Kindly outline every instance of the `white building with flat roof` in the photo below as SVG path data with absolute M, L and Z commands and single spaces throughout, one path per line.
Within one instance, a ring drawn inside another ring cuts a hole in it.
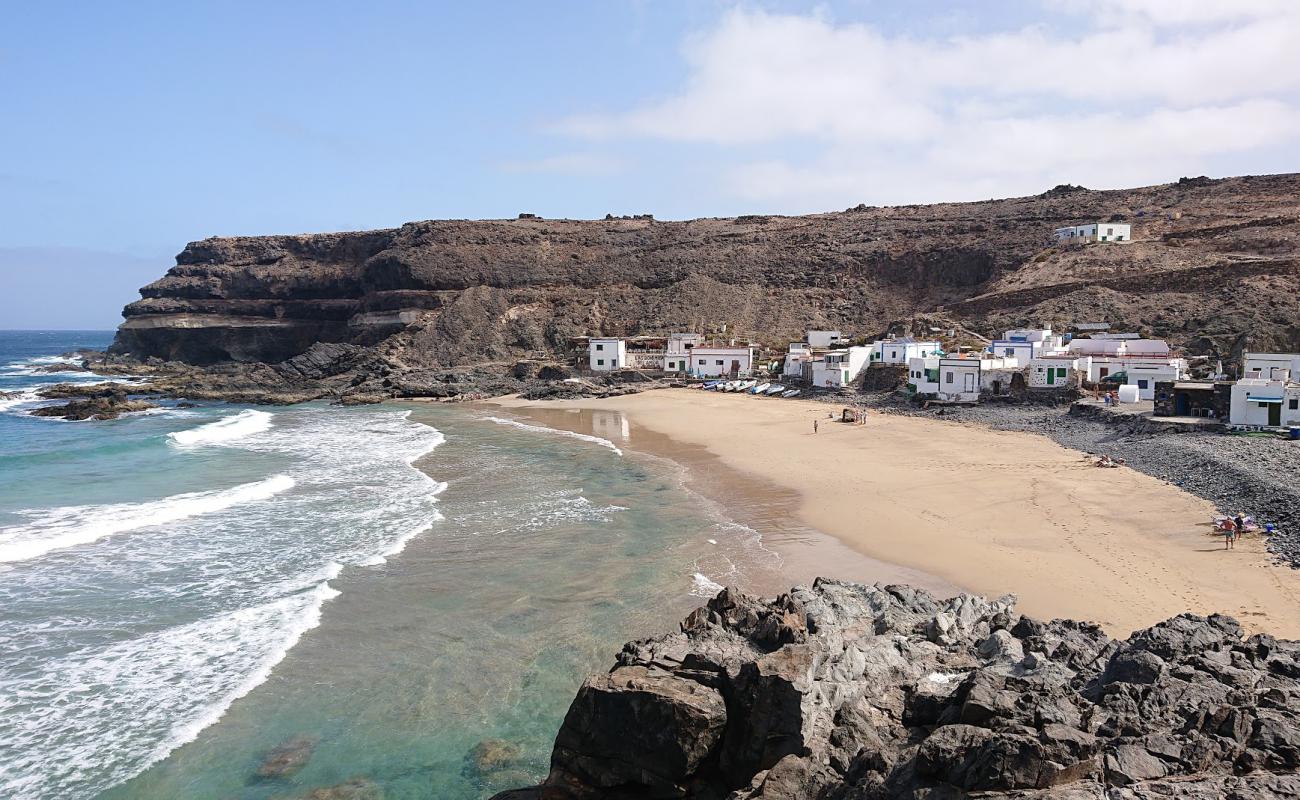
M 895 364 L 908 364 L 912 358 L 923 358 L 938 354 L 942 352 L 941 344 L 937 341 L 918 341 L 909 337 L 900 339 L 878 340 L 870 346 L 870 361 L 874 363 Z
M 1300 354 L 1284 353 L 1256 353 L 1246 352 L 1243 358 L 1242 378 L 1273 380 L 1295 380 L 1300 381 Z
M 694 376 L 707 378 L 747 376 L 752 370 L 755 353 L 755 348 L 747 346 L 743 347 L 721 347 L 697 346 L 692 349 L 690 357 L 691 366 L 690 371 Z
M 1079 225 L 1062 227 L 1054 230 L 1054 235 L 1058 243 L 1083 242 L 1131 242 L 1131 226 L 1126 223 L 1093 222 Z
M 1300 426 L 1300 385 L 1284 380 L 1274 380 L 1254 378 L 1246 378 L 1236 382 L 1232 387 L 1229 423 L 1236 426 L 1274 428 Z
M 848 342 L 848 338 L 844 334 L 837 330 L 807 330 L 807 344 L 814 349 L 827 349 L 837 347 Z
M 843 349 L 829 351 L 820 359 L 813 361 L 812 382 L 814 386 L 828 388 L 841 388 L 850 385 L 868 364 L 871 348 L 862 346 L 856 346 Z
M 594 371 L 610 371 L 627 367 L 626 342 L 621 338 L 592 338 L 589 342 L 589 368 Z
M 796 379 L 801 379 L 803 375 L 803 368 L 805 363 L 813 359 L 812 348 L 805 342 L 795 342 L 790 344 L 784 359 L 782 374 L 785 378 Z
M 696 333 L 670 333 L 667 341 L 666 348 L 663 358 L 663 371 L 683 373 L 690 369 L 690 355 L 692 350 L 704 342 L 704 336 Z

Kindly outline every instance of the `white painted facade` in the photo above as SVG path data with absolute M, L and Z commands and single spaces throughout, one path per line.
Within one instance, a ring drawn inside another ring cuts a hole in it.
M 1300 381 L 1300 354 L 1280 353 L 1253 353 L 1247 352 L 1244 356 L 1242 378 L 1247 379 L 1282 380 L 1295 380 Z
M 915 357 L 908 360 L 909 377 L 908 375 L 908 383 L 916 394 L 937 394 L 939 387 L 939 357 Z
M 1273 428 L 1300 425 L 1300 385 L 1283 380 L 1273 380 L 1248 378 L 1239 380 L 1232 388 L 1229 424 L 1252 427 L 1268 427 Z
M 1185 377 L 1186 371 L 1184 364 L 1170 363 L 1130 363 L 1125 369 L 1127 376 L 1124 384 L 1138 387 L 1139 398 L 1143 400 L 1153 400 L 1155 396 L 1155 384 L 1159 381 L 1173 382 Z
M 828 349 L 841 346 L 848 343 L 848 339 L 840 331 L 820 330 L 807 330 L 807 345 L 814 349 Z
M 1124 356 L 1117 357 L 1095 356 L 1078 359 L 1078 364 L 1088 382 L 1094 383 L 1122 371 L 1127 373 L 1128 377 L 1125 384 L 1139 386 L 1141 399 L 1154 399 L 1154 381 L 1169 381 L 1180 380 L 1186 376 L 1188 367 L 1186 359 L 1169 357 L 1165 358 L 1158 357 Z M 1141 381 L 1146 381 L 1145 387 Z
M 668 372 L 686 372 L 691 368 L 690 355 L 692 350 L 704 342 L 704 336 L 696 333 L 670 333 L 667 343 L 666 351 L 663 357 L 663 369 Z
M 859 346 L 829 351 L 821 359 L 813 361 L 812 384 L 817 387 L 838 388 L 850 385 L 868 364 L 871 348 Z
M 941 344 L 936 341 L 916 341 L 909 339 L 899 339 L 895 340 L 881 340 L 874 343 L 870 348 L 870 361 L 888 364 L 907 364 L 913 358 L 923 358 L 938 354 L 941 350 Z
M 1131 226 L 1126 223 L 1095 222 L 1074 226 L 1067 226 L 1055 229 L 1054 234 L 1058 243 L 1081 242 L 1131 242 Z
M 972 358 L 964 359 L 953 359 L 939 358 L 939 386 L 935 398 L 941 402 L 956 403 L 973 403 L 978 402 L 981 390 L 981 360 Z
M 753 347 L 708 347 L 698 346 L 693 348 L 690 357 L 691 365 L 690 372 L 698 377 L 747 376 L 752 370 L 755 351 Z
M 1026 376 L 1026 383 L 1031 388 L 1046 388 L 1050 389 L 1065 388 L 1078 385 L 1082 376 L 1076 359 L 1041 357 L 1029 360 Z
M 589 341 L 589 368 L 594 371 L 609 371 L 623 368 L 627 366 L 626 344 L 623 339 L 615 338 L 594 338 Z
M 804 341 L 790 344 L 784 360 L 782 375 L 787 378 L 794 379 L 803 379 L 803 367 L 805 363 L 811 361 L 813 357 L 811 347 Z

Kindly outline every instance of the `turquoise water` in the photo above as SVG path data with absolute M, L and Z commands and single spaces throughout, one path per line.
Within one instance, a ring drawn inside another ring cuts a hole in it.
M 0 411 L 0 794 L 17 798 L 293 798 L 349 782 L 365 796 L 389 798 L 476 798 L 544 776 L 551 740 L 578 683 L 590 671 L 606 668 L 621 642 L 673 624 L 711 588 L 705 576 L 744 584 L 745 570 L 768 556 L 751 531 L 705 512 L 672 466 L 620 451 L 616 429 L 578 438 L 466 408 L 435 406 L 337 408 L 321 404 L 257 409 L 214 403 L 79 424 L 22 415 L 32 398 L 19 394 Z M 46 379 L 28 374 L 33 363 L 76 346 L 104 346 L 108 334 L 0 335 L 0 392 L 26 388 Z M 257 775 L 266 755 L 285 745 L 300 755 L 286 775 Z M 498 755 L 484 761 L 471 755 L 485 745 Z

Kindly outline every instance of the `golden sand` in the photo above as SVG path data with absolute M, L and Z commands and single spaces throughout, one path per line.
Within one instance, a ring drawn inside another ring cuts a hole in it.
M 861 427 L 826 419 L 839 409 L 824 403 L 683 390 L 655 391 L 615 398 L 531 403 L 511 397 L 500 404 L 552 426 L 619 439 L 619 445 L 670 456 L 699 473 L 702 491 L 741 513 L 756 503 L 771 506 L 752 523 L 767 537 L 772 527 L 784 527 L 791 584 L 818 574 L 873 582 L 904 580 L 942 590 L 952 586 L 986 595 L 1017 594 L 1021 611 L 1041 618 L 1066 617 L 1098 621 L 1113 635 L 1122 636 L 1182 612 L 1234 614 L 1247 628 L 1300 638 L 1300 573 L 1271 562 L 1260 539 L 1250 534 L 1230 552 L 1210 529 L 1213 505 L 1164 482 L 1129 469 L 1098 469 L 1083 455 L 1035 434 L 1006 432 L 936 420 L 874 414 Z M 813 540 L 826 533 L 848 547 Z M 718 469 L 734 473 L 733 480 L 717 475 Z

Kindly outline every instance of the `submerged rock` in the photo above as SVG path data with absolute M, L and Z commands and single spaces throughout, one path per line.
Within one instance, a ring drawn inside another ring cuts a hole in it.
M 310 736 L 295 736 L 270 750 L 254 775 L 260 779 L 279 779 L 291 776 L 304 768 L 310 759 L 318 740 Z
M 727 589 L 686 618 L 679 632 L 626 644 L 609 674 L 592 677 L 580 689 L 556 738 L 549 775 L 542 785 L 496 796 L 566 800 L 665 798 L 874 800 L 888 798 L 1038 798 L 1114 800 L 1155 797 L 1252 798 L 1300 796 L 1300 644 L 1261 635 L 1245 638 L 1235 620 L 1181 615 L 1121 641 L 1111 640 L 1095 625 L 1063 620 L 1044 622 L 1017 615 L 1012 597 L 991 601 L 966 594 L 942 601 L 918 589 L 821 580 L 767 602 Z
M 131 399 L 122 389 L 110 388 L 88 394 L 80 399 L 75 399 L 65 404 L 36 408 L 29 412 L 32 416 L 55 417 L 76 421 L 91 419 L 98 420 L 112 420 L 124 413 L 141 411 L 156 408 L 158 404 L 138 399 Z
M 306 794 L 301 796 L 301 800 L 383 800 L 384 796 L 383 788 L 366 778 L 354 778 L 334 786 L 315 789 Z

